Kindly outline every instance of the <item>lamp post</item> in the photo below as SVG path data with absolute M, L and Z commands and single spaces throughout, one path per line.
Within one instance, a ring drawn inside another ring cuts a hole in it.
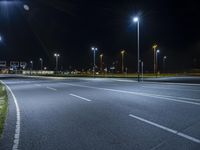
M 56 59 L 56 74 L 58 70 L 58 59 L 60 56 L 60 54 L 56 53 L 55 52 L 54 56 Z
M 32 59 L 30 62 L 30 75 L 32 75 L 33 63 Z
M 138 79 L 138 83 L 140 80 L 140 34 L 139 33 L 140 29 L 140 25 L 138 24 L 140 24 L 139 19 L 138 17 L 134 17 L 133 20 L 136 24 L 137 22 L 137 49 L 138 53 L 137 51 L 138 55 L 137 53 L 138 57 L 137 60 L 138 68 L 137 66 Z
M 154 55 L 154 75 L 156 72 L 156 50 L 158 46 L 159 45 L 154 44 L 156 45 L 153 45 Z
M 163 73 L 165 73 L 166 69 L 166 62 L 167 56 L 164 56 L 163 59 Z
M 142 83 L 144 79 L 144 64 L 142 60 L 141 64 L 141 68 L 142 76 Z
M 93 78 L 95 75 L 95 71 L 96 63 L 95 62 L 96 52 L 98 49 L 94 47 L 90 48 L 92 49 L 94 55 L 93 56 L 93 62 L 94 60 L 93 65 Z
M 157 50 L 156 53 L 156 76 L 157 78 L 158 70 L 158 55 L 160 52 L 160 50 Z
M 101 72 L 103 72 L 103 54 L 101 54 L 100 57 L 100 64 Z
M 121 51 L 122 59 L 122 73 L 124 73 L 124 58 L 125 50 L 123 50 Z
M 40 68 L 42 72 L 43 68 L 43 59 L 42 58 L 38 59 L 40 60 L 40 67 L 42 68 Z

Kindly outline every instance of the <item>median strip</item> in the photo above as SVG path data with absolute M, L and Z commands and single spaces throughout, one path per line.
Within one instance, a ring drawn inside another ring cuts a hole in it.
M 139 120 L 146 123 L 161 129 L 174 134 L 184 138 L 193 142 L 200 144 L 200 140 L 196 138 L 190 136 L 180 132 L 176 130 L 171 129 L 167 127 L 161 125 L 147 120 L 143 118 L 130 114 L 129 113 L 129 117 L 131 117 L 135 119 Z

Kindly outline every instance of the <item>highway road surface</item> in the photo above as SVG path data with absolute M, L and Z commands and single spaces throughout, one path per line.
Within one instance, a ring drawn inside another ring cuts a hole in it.
M 195 84 L 195 82 L 180 83 L 150 82 L 138 82 L 134 80 L 118 79 L 68 78 L 64 79 L 36 78 L 13 76 L 5 76 L 0 79 L 6 84 L 9 91 L 9 109 L 3 136 L 0 142 L 0 150 L 94 150 L 200 150 L 200 84 Z M 173 82 L 177 81 L 173 78 Z

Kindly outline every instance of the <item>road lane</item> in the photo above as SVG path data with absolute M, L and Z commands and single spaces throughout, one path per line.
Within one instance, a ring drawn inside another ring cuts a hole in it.
M 200 124 L 200 111 L 199 106 L 181 103 L 165 101 L 161 98 L 155 101 L 153 97 L 146 97 L 139 95 L 131 95 L 126 93 L 122 93 L 110 91 L 103 91 L 98 89 L 105 87 L 120 90 L 128 89 L 129 91 L 136 90 L 141 86 L 137 83 L 127 83 L 116 81 L 108 81 L 100 80 L 89 82 L 86 80 L 80 80 L 76 79 L 70 80 L 47 80 L 37 79 L 30 82 L 31 83 L 20 81 L 20 83 L 10 82 L 9 83 L 19 102 L 19 106 L 21 110 L 22 119 L 22 123 L 20 145 L 20 149 L 77 149 L 111 149 L 115 150 L 120 149 L 130 150 L 135 149 L 143 150 L 156 148 L 159 149 L 172 149 L 175 147 L 182 150 L 190 148 L 191 149 L 199 149 L 199 144 L 190 141 L 171 134 L 141 122 L 132 119 L 127 115 L 133 114 L 182 132 L 185 134 L 200 139 L 200 134 L 199 130 Z M 75 99 L 68 94 L 74 94 L 78 96 L 92 100 L 92 103 L 87 103 L 83 101 L 73 100 Z M 97 89 L 82 87 L 72 86 L 69 84 L 77 84 L 97 87 Z M 57 91 L 53 92 L 45 87 L 50 87 L 56 89 Z M 189 96 L 193 97 L 193 91 Z M 42 86 L 37 86 L 34 84 L 39 84 Z M 152 92 L 158 93 L 152 89 Z M 171 92 L 171 90 L 167 90 L 166 92 Z M 29 79 L 25 79 L 27 82 Z

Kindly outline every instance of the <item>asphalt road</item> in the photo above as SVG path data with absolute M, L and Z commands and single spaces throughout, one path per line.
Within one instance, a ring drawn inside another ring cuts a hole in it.
M 147 82 L 139 83 L 133 80 L 115 79 L 70 78 L 66 79 L 46 79 L 44 78 L 10 77 L 5 76 L 1 78 L 8 86 L 12 92 L 9 95 L 9 109 L 3 137 L 0 141 L 0 150 L 18 149 L 23 150 L 200 150 L 200 84 L 151 82 Z

